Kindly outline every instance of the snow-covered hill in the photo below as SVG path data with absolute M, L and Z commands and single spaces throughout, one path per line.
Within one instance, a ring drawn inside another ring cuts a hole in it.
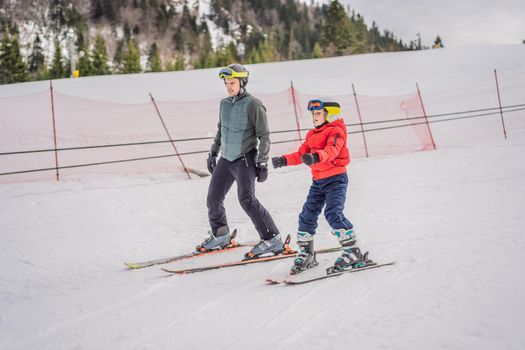
M 436 151 L 354 160 L 349 167 L 350 185 L 346 212 L 356 227 L 362 245 L 376 261 L 397 261 L 396 265 L 301 286 L 266 286 L 264 278 L 288 270 L 291 260 L 171 277 L 156 267 L 133 271 L 126 270 L 121 262 L 187 253 L 206 236 L 207 224 L 205 200 L 209 177 L 190 181 L 151 177 L 90 179 L 72 181 L 21 183 L 0 186 L 0 348 L 5 349 L 329 349 L 524 349 L 525 341 L 521 326 L 525 318 L 524 238 L 525 216 L 525 112 L 507 113 L 508 139 L 503 138 L 498 116 L 432 124 L 438 147 Z M 498 69 L 503 102 L 508 105 L 525 103 L 525 47 L 515 45 L 358 56 L 251 66 L 253 93 L 285 88 L 291 78 L 299 89 L 321 94 L 347 93 L 350 82 L 356 83 L 360 93 L 382 95 L 413 91 L 416 80 L 421 86 L 429 114 L 497 106 L 492 69 Z M 57 81 L 54 88 L 76 95 L 122 101 L 146 99 L 148 90 L 165 98 L 198 98 L 221 95 L 222 87 L 213 70 Z M 297 218 L 311 180 L 305 166 L 272 170 L 267 182 L 257 185 L 258 197 L 274 217 L 283 234 L 295 234 Z M 238 228 L 240 241 L 255 241 L 258 236 L 237 202 L 234 188 L 226 200 L 230 224 Z M 240 259 L 242 250 L 178 263 L 171 266 L 188 266 Z M 0 87 L 1 96 L 26 93 L 47 87 L 44 82 Z M 319 249 L 337 244 L 322 217 L 316 244 Z

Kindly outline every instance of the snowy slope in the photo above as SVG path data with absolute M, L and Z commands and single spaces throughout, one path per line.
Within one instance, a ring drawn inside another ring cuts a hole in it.
M 377 261 L 397 260 L 396 266 L 343 276 L 314 284 L 291 287 L 265 285 L 264 278 L 288 270 L 291 260 L 178 276 L 168 276 L 157 267 L 129 272 L 121 263 L 125 260 L 148 259 L 188 252 L 205 237 L 207 226 L 205 199 L 209 177 L 190 181 L 149 178 L 113 178 L 52 182 L 20 183 L 0 186 L 0 349 L 288 349 L 524 349 L 525 339 L 522 330 L 525 307 L 523 264 L 525 213 L 525 114 L 521 112 L 507 115 L 512 126 L 505 141 L 497 119 L 433 124 L 438 151 L 356 160 L 351 163 L 347 213 L 357 229 L 362 246 Z M 496 106 L 492 68 L 501 71 L 505 104 L 524 103 L 525 49 L 521 46 L 498 46 L 416 53 L 383 54 L 252 66 L 260 80 L 253 79 L 252 91 L 271 91 L 293 79 L 312 92 L 334 93 L 328 89 L 347 86 L 349 78 L 362 86 L 361 93 L 385 94 L 410 91 L 416 80 L 427 89 L 428 113 Z M 137 97 L 150 88 L 169 95 L 187 96 L 198 87 L 197 81 L 213 71 L 203 71 L 59 81 L 56 87 L 97 98 L 103 95 L 118 100 Z M 257 186 L 259 200 L 270 210 L 282 232 L 294 234 L 299 211 L 311 180 L 305 167 L 272 170 L 268 182 Z M 230 225 L 238 227 L 240 241 L 257 240 L 257 235 L 237 202 L 234 188 L 226 200 Z M 189 266 L 239 259 L 242 250 L 170 265 Z M 330 247 L 336 243 L 322 217 L 316 247 Z M 1 95 L 11 95 L 44 87 L 38 83 L 0 87 Z M 210 88 L 191 97 L 222 93 L 210 83 Z M 323 71 L 326 81 L 316 81 Z

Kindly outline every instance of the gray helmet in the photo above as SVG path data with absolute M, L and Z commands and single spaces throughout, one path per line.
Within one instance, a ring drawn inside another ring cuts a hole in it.
M 219 78 L 222 79 L 236 78 L 239 79 L 242 89 L 246 86 L 248 82 L 249 72 L 242 64 L 234 63 L 220 69 L 219 74 Z

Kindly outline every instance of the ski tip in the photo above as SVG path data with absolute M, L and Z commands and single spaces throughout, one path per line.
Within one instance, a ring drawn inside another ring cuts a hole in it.
M 172 270 L 168 268 L 160 268 L 165 272 L 166 272 L 170 274 L 174 274 L 181 275 L 188 274 L 195 271 L 190 269 L 188 270 Z
M 200 177 L 206 177 L 212 175 L 207 171 L 203 170 L 194 168 L 190 168 L 186 167 L 186 169 L 188 172 L 189 173 L 196 175 Z
M 130 269 L 139 269 L 143 267 L 142 265 L 130 262 L 124 262 L 124 265 Z
M 280 284 L 280 282 L 276 280 L 269 278 L 267 280 L 266 278 L 266 283 L 270 285 L 273 285 Z
M 237 228 L 233 229 L 233 230 L 230 236 L 230 240 L 232 240 L 236 237 L 238 230 L 237 232 Z

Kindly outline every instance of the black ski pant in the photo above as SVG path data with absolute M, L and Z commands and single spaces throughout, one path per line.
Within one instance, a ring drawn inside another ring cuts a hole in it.
M 237 189 L 238 199 L 244 211 L 248 214 L 261 238 L 266 240 L 271 238 L 280 233 L 269 213 L 260 203 L 255 196 L 256 163 L 255 158 L 258 152 L 254 150 L 233 161 L 229 161 L 223 158 L 219 159 L 216 166 L 213 171 L 207 197 L 208 217 L 214 236 L 218 229 L 227 225 L 227 220 L 224 205 L 224 199 L 235 181 L 237 185 Z

